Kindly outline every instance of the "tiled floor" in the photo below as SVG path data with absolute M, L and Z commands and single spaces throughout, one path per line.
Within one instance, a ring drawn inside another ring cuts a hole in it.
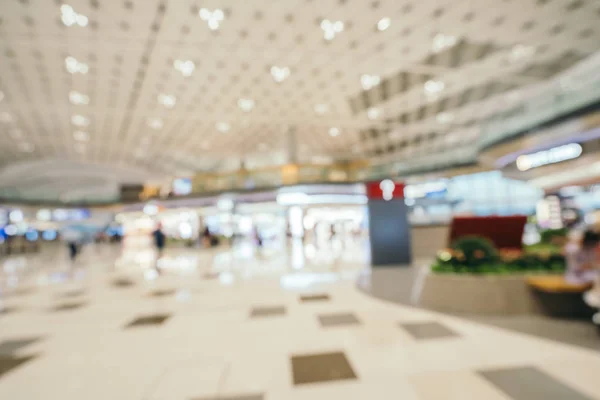
M 298 262 L 290 254 L 265 251 L 259 255 L 244 249 L 208 251 L 170 249 L 160 264 L 160 274 L 152 273 L 152 260 L 143 252 L 119 253 L 117 249 L 87 247 L 75 268 L 69 271 L 63 254 L 50 253 L 19 260 L 21 268 L 10 268 L 12 260 L 0 260 L 4 271 L 18 271 L 18 275 L 0 275 L 0 306 L 16 310 L 0 316 L 0 399 L 61 400 L 87 399 L 202 400 L 324 400 L 393 399 L 414 400 L 505 400 L 600 399 L 600 353 L 504 330 L 463 319 L 375 299 L 357 289 L 356 282 L 365 263 L 357 263 L 358 254 L 321 255 Z M 82 303 L 80 307 L 49 313 L 52 308 Z

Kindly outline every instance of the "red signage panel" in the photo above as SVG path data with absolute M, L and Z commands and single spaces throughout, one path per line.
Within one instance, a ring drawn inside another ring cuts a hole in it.
M 389 179 L 384 179 L 386 180 L 372 182 L 368 182 L 365 184 L 366 188 L 366 192 L 368 199 L 381 199 L 386 200 L 399 199 L 404 198 L 404 184 L 402 183 L 395 182 Z

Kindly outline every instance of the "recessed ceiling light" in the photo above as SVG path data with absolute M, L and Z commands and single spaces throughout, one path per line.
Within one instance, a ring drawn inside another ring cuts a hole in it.
M 78 14 L 70 5 L 64 4 L 60 7 L 61 11 L 61 19 L 64 25 L 69 27 L 75 25 L 82 27 L 86 27 L 88 24 L 88 18 L 82 14 Z
M 520 44 L 516 44 L 511 50 L 510 54 L 510 58 L 511 62 L 517 62 L 530 57 L 534 55 L 537 49 L 533 46 L 529 46 Z
M 35 148 L 31 143 L 23 142 L 24 143 L 19 143 L 19 145 L 18 146 L 20 151 L 25 152 L 33 152 Z
M 445 49 L 452 47 L 457 44 L 458 38 L 455 36 L 439 33 L 433 38 L 432 51 L 435 53 L 441 52 Z
M 339 135 L 340 133 L 340 129 L 336 127 L 331 127 L 329 130 L 329 135 L 333 137 L 335 137 Z
M 329 108 L 330 107 L 326 104 L 322 103 L 315 105 L 314 109 L 317 114 L 322 115 L 328 112 Z
M 224 12 L 220 9 L 215 9 L 213 12 L 205 8 L 201 8 L 199 11 L 199 15 L 201 19 L 207 22 L 209 29 L 213 30 L 217 30 L 220 26 L 221 22 L 223 22 L 224 18 Z
M 88 72 L 89 68 L 87 64 L 79 61 L 73 57 L 70 56 L 65 58 L 65 65 L 68 72 L 72 74 L 78 73 L 85 74 Z
M 379 85 L 380 81 L 380 77 L 376 75 L 363 74 L 361 77 L 361 85 L 363 89 L 368 90 L 375 86 Z
M 445 124 L 452 122 L 454 118 L 454 116 L 452 113 L 446 112 L 441 112 L 436 115 L 436 120 L 438 123 Z
M 289 77 L 290 73 L 290 71 L 288 67 L 286 67 L 272 66 L 270 70 L 271 74 L 276 82 L 280 83 L 281 82 L 282 82 Z
M 7 123 L 11 122 L 13 119 L 12 115 L 7 112 L 1 112 L 0 115 L 0 122 Z
M 443 91 L 445 87 L 445 83 L 443 81 L 429 80 L 424 84 L 424 91 L 426 95 L 430 96 L 434 96 L 438 94 Z
M 89 124 L 89 119 L 81 115 L 75 115 L 71 117 L 71 121 L 73 125 L 80 126 L 88 126 Z
M 69 99 L 72 104 L 77 105 L 85 105 L 89 104 L 89 97 L 77 91 L 73 90 L 69 92 Z
M 387 17 L 383 17 L 385 18 L 380 19 L 377 24 L 377 29 L 380 31 L 384 31 L 390 27 L 391 23 L 391 19 Z
M 77 141 L 83 142 L 87 142 L 89 139 L 89 135 L 87 132 L 81 131 L 75 131 L 73 134 L 74 139 Z
M 193 72 L 195 69 L 195 65 L 193 61 L 189 60 L 175 60 L 174 63 L 174 68 L 182 73 L 183 76 L 187 77 L 191 76 Z
M 218 130 L 223 133 L 225 133 L 229 131 L 230 130 L 230 126 L 228 123 L 224 122 L 220 122 L 216 124 L 217 131 Z
M 161 94 L 158 97 L 158 102 L 164 106 L 168 108 L 172 108 L 176 105 L 176 100 L 175 96 L 171 95 Z
M 152 119 L 148 119 L 147 123 L 149 127 L 155 130 L 159 130 L 162 129 L 163 125 L 163 121 L 159 118 L 150 118 Z
M 243 111 L 247 112 L 251 111 L 254 107 L 255 106 L 255 102 L 251 99 L 240 98 L 238 101 L 238 105 Z
M 324 37 L 326 40 L 330 40 L 334 39 L 337 34 L 344 31 L 344 23 L 341 21 L 331 21 L 326 19 L 321 22 L 320 26 L 324 33 Z
M 382 114 L 381 109 L 373 107 L 371 108 L 369 108 L 367 112 L 367 115 L 370 120 L 374 120 L 378 118 Z

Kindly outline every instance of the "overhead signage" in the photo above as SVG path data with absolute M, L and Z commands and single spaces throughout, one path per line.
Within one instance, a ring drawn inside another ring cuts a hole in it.
M 582 146 L 576 142 L 568 144 L 530 154 L 519 156 L 516 161 L 517 168 L 521 171 L 526 171 L 535 168 L 565 161 L 574 159 L 578 157 L 582 154 Z
M 418 184 L 407 185 L 404 190 L 405 197 L 410 199 L 427 198 L 436 198 L 443 197 L 447 192 L 447 180 L 441 180 L 435 181 L 422 183 Z

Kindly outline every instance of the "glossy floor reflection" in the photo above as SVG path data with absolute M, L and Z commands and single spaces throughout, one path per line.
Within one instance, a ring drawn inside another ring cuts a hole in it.
M 89 246 L 74 265 L 67 262 L 65 248 L 46 249 L 38 255 L 2 259 L 0 303 L 11 312 L 0 314 L 0 399 L 128 399 L 327 399 L 521 399 L 525 389 L 529 400 L 547 399 L 549 387 L 579 399 L 600 399 L 597 377 L 600 372 L 600 356 L 594 352 L 481 325 L 471 321 L 374 299 L 357 289 L 356 282 L 367 263 L 364 242 L 313 247 L 293 242 L 283 251 L 271 246 L 259 251 L 243 241 L 232 248 L 202 249 L 169 249 L 156 265 L 152 250 L 123 250 L 109 246 Z M 529 371 L 536 381 L 524 383 L 520 371 Z

